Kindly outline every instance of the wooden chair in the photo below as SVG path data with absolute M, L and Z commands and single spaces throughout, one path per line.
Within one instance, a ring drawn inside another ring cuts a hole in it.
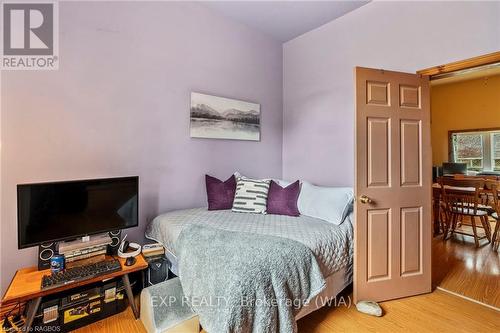
M 491 232 L 488 220 L 488 211 L 484 209 L 482 195 L 484 188 L 486 182 L 482 179 L 458 179 L 442 177 L 438 179 L 442 192 L 441 196 L 445 219 L 443 240 L 448 239 L 448 232 L 450 232 L 450 236 L 456 233 L 473 236 L 476 247 L 479 247 L 479 241 L 485 238 L 491 241 Z M 470 218 L 472 230 L 472 235 L 461 230 L 457 230 L 457 226 L 464 217 Z M 478 237 L 477 227 L 482 227 L 485 232 L 485 236 Z M 481 226 L 476 225 L 476 219 L 479 219 Z
M 494 249 L 497 251 L 500 243 L 500 239 L 498 239 L 499 235 L 500 223 L 500 186 L 499 182 L 488 182 L 488 186 L 491 188 L 492 192 L 493 201 L 494 205 L 493 204 L 494 211 L 492 217 L 496 220 L 495 225 L 494 231 L 491 237 L 491 243 Z

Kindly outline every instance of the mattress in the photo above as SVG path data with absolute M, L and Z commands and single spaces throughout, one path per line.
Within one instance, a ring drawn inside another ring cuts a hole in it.
M 229 231 L 261 234 L 287 238 L 300 242 L 309 248 L 315 255 L 322 270 L 323 275 L 327 277 L 340 270 L 352 266 L 353 250 L 353 214 L 348 215 L 343 223 L 338 226 L 320 219 L 304 216 L 296 217 L 268 214 L 236 213 L 229 210 L 209 211 L 205 208 L 190 209 L 173 211 L 156 217 L 148 226 L 146 232 L 146 237 L 163 244 L 167 251 L 167 256 L 173 265 L 172 270 L 177 275 L 175 242 L 184 228 L 189 225 L 199 224 Z

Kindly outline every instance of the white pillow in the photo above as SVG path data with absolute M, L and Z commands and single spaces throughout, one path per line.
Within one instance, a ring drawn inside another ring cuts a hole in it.
M 347 187 L 322 187 L 313 185 L 303 181 L 298 201 L 298 208 L 301 214 L 327 221 L 336 225 L 340 225 L 344 220 L 351 208 L 354 198 L 353 188 Z
M 279 179 L 272 179 L 282 187 L 286 187 L 290 185 L 295 182 Z

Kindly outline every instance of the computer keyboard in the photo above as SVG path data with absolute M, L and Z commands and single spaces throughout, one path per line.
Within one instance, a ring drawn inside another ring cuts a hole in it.
M 108 260 L 98 262 L 76 267 L 66 269 L 66 270 L 48 275 L 44 275 L 42 279 L 41 288 L 43 290 L 57 288 L 75 282 L 86 280 L 113 272 L 121 270 L 121 263 L 116 259 L 112 259 Z

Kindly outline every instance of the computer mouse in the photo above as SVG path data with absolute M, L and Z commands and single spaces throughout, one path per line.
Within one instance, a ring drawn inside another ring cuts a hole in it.
M 135 257 L 128 257 L 125 262 L 125 266 L 131 266 L 135 264 L 137 260 L 136 259 Z

